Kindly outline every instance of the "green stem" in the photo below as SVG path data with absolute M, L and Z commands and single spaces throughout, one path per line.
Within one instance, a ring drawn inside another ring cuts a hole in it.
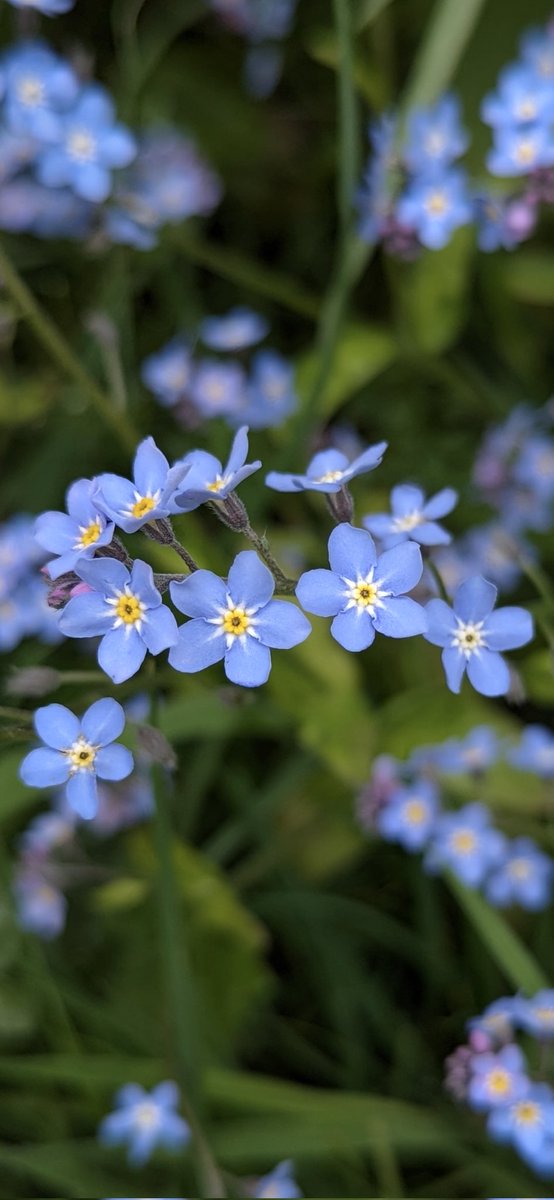
M 66 340 L 37 301 L 9 259 L 4 248 L 0 243 L 0 280 L 25 319 L 30 323 L 38 339 L 61 368 L 84 392 L 102 420 L 115 433 L 126 450 L 134 452 L 139 438 L 125 414 L 117 410 L 110 398 L 88 374 Z
M 439 590 L 440 596 L 448 605 L 451 605 L 451 601 L 449 597 L 441 575 L 432 558 L 424 557 L 424 561 L 428 567 L 436 582 Z
M 279 593 L 289 595 L 294 594 L 297 583 L 297 581 L 289 578 L 284 574 L 272 553 L 266 538 L 264 535 L 259 535 L 248 522 L 247 526 L 241 531 L 253 545 L 270 570 L 275 580 L 276 588 Z

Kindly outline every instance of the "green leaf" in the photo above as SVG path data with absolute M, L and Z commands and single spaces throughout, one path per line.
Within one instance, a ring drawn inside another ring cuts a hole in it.
M 517 256 L 506 259 L 502 265 L 504 284 L 508 292 L 517 300 L 541 306 L 554 306 L 554 255 L 539 251 L 519 251 Z
M 38 795 L 36 791 L 25 786 L 19 778 L 18 770 L 23 756 L 23 750 L 17 751 L 8 751 L 2 754 L 0 761 L 0 822 L 8 821 L 16 814 L 25 813 L 36 807 Z
M 374 324 L 364 324 L 357 322 L 347 326 L 338 341 L 331 371 L 327 381 L 318 414 L 322 418 L 330 417 L 357 392 L 390 366 L 397 354 L 395 338 L 387 327 Z M 302 398 L 309 396 L 316 380 L 319 366 L 319 357 L 316 351 L 311 351 L 298 360 L 297 385 Z
M 388 266 L 395 304 L 398 333 L 407 350 L 432 355 L 442 353 L 458 338 L 467 314 L 470 273 L 473 257 L 473 235 L 470 228 L 459 229 L 446 248 L 438 251 L 424 250 L 413 263 L 389 261 Z
M 428 22 L 413 65 L 402 99 L 402 107 L 404 111 L 433 102 L 449 85 L 485 6 L 485 0 L 437 0 Z
M 47 378 L 39 376 L 16 382 L 7 378 L 6 374 L 0 374 L 0 426 L 17 426 L 26 424 L 43 415 L 48 408 L 51 400 L 52 391 Z
M 468 888 L 453 875 L 448 873 L 447 881 L 450 888 L 468 919 L 483 942 L 491 956 L 511 984 L 516 988 L 531 994 L 550 986 L 549 981 L 534 958 L 498 911 L 490 907 L 484 898 L 475 890 Z

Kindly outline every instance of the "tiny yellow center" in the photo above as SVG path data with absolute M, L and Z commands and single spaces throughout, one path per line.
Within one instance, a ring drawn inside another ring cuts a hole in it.
M 80 526 L 80 538 L 78 544 L 80 548 L 85 548 L 95 544 L 98 540 L 102 532 L 102 526 L 100 521 L 97 517 L 95 520 L 90 522 L 87 527 Z
M 424 821 L 427 814 L 427 807 L 420 801 L 416 800 L 412 800 L 405 806 L 405 816 L 408 823 L 414 825 L 419 825 Z
M 140 518 L 146 515 L 156 507 L 156 500 L 151 496 L 144 496 L 135 502 L 131 509 L 131 515 L 136 518 Z
M 550 1025 L 554 1024 L 554 1009 L 546 1007 L 538 1007 L 533 1010 L 533 1015 L 542 1023 L 550 1026 Z
M 375 601 L 378 597 L 378 586 L 374 583 L 364 582 L 355 586 L 352 590 L 352 598 L 359 607 L 369 607 L 374 605 Z
M 20 81 L 17 88 L 17 94 L 20 102 L 28 107 L 34 108 L 40 105 L 44 102 L 44 87 L 41 81 L 35 77 L 29 76 Z
M 509 864 L 508 871 L 513 878 L 519 880 L 524 880 L 528 878 L 531 872 L 529 861 L 523 858 L 515 859 Z
M 515 157 L 517 162 L 523 165 L 531 164 L 534 160 L 535 156 L 535 143 L 529 139 L 528 140 L 520 141 L 515 151 Z
M 441 216 L 446 212 L 448 205 L 444 192 L 438 190 L 431 193 L 425 201 L 425 207 L 428 213 L 433 216 Z
M 343 471 L 339 470 L 335 470 L 333 471 L 329 471 L 320 477 L 316 478 L 314 482 L 322 484 L 323 483 L 331 483 L 339 481 L 343 475 Z
M 118 618 L 126 624 L 131 625 L 141 620 L 143 613 L 143 609 L 139 599 L 131 594 L 124 593 L 119 598 L 115 607 L 115 613 Z
M 477 845 L 477 840 L 473 832 L 469 830 L 461 830 L 456 832 L 452 835 L 451 842 L 452 846 L 456 852 L 462 855 L 471 854 L 475 849 Z
M 94 159 L 96 152 L 96 141 L 86 129 L 74 129 L 69 135 L 67 141 L 67 151 L 72 158 L 82 163 L 90 162 Z
M 207 489 L 212 492 L 217 493 L 221 491 L 226 485 L 228 481 L 228 477 L 224 477 L 218 475 L 215 480 L 207 484 Z
M 89 769 L 93 767 L 97 752 L 97 748 L 88 743 L 81 735 L 72 745 L 69 749 L 64 752 L 68 757 L 72 773 L 78 770 Z
M 511 1077 L 505 1070 L 498 1068 L 489 1073 L 487 1077 L 487 1085 L 490 1093 L 499 1096 L 508 1094 L 511 1089 Z
M 459 620 L 456 630 L 453 633 L 452 646 L 456 648 L 468 658 L 474 653 L 487 646 L 483 632 L 483 622 L 473 623 L 465 623 Z
M 224 616 L 222 622 L 224 633 L 239 636 L 245 633 L 248 629 L 250 625 L 250 619 L 244 609 L 240 607 L 235 607 L 227 611 Z
M 516 107 L 516 116 L 519 121 L 525 122 L 534 120 L 537 114 L 536 104 L 532 97 L 528 96 Z
M 531 1101 L 521 1101 L 515 1107 L 515 1116 L 517 1123 L 527 1125 L 532 1125 L 537 1123 L 540 1119 L 540 1109 L 538 1105 Z
M 156 1106 L 148 1101 L 138 1105 L 134 1115 L 136 1124 L 143 1129 L 151 1129 L 159 1122 L 159 1111 Z

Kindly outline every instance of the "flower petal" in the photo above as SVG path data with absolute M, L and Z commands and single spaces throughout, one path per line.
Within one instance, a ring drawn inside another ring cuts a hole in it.
M 372 513 L 365 516 L 362 520 L 363 526 L 374 536 L 382 539 L 388 536 L 393 530 L 393 520 L 389 513 Z
M 91 637 L 105 634 L 113 623 L 114 615 L 112 608 L 106 604 L 105 598 L 96 592 L 76 596 L 70 600 L 60 614 L 58 621 L 58 627 L 63 634 L 69 637 Z
M 78 529 L 74 520 L 65 513 L 54 511 L 43 512 L 37 519 L 34 528 L 34 535 L 40 546 L 53 553 L 62 554 L 73 549 L 79 535 Z
M 492 613 L 487 620 L 485 629 L 487 645 L 492 651 L 500 651 L 512 649 L 525 645 L 532 639 L 534 631 L 532 618 L 529 612 L 521 607 L 509 606 L 500 609 Z
M 270 650 L 252 637 L 246 636 L 235 639 L 230 649 L 226 651 L 224 663 L 226 676 L 233 683 L 246 687 L 255 687 L 264 684 L 268 679 L 271 668 L 271 659 Z
M 368 613 L 356 607 L 339 613 L 334 619 L 331 625 L 331 633 L 334 639 L 347 650 L 353 652 L 358 652 L 367 648 L 373 643 L 375 636 L 375 629 Z
M 154 493 L 159 490 L 163 490 L 169 469 L 169 461 L 158 447 L 152 437 L 147 437 L 140 443 L 135 456 L 133 470 L 135 485 L 141 496 Z
M 455 693 L 460 693 L 461 683 L 466 665 L 466 660 L 464 655 L 455 647 L 448 647 L 443 650 L 442 656 L 442 661 L 445 672 L 447 683 L 450 690 Z
M 100 557 L 89 561 L 83 560 L 78 563 L 76 570 L 77 574 L 95 590 L 103 594 L 110 594 L 118 590 L 122 590 L 129 581 L 130 575 L 124 564 L 112 558 Z
M 86 739 L 94 746 L 105 746 L 119 737 L 125 726 L 125 714 L 121 705 L 114 698 L 104 698 L 93 703 L 83 715 L 81 723 L 81 729 Z
M 223 473 L 224 475 L 233 474 L 241 468 L 246 460 L 249 446 L 248 439 L 248 426 L 241 426 L 235 435 L 227 464 Z
M 468 677 L 475 690 L 486 696 L 496 696 L 505 694 L 508 690 L 510 685 L 510 675 L 509 668 L 500 654 L 482 648 L 479 654 L 475 653 L 470 656 L 467 666 Z
M 426 521 L 420 525 L 414 531 L 412 536 L 422 545 L 431 546 L 446 545 L 451 542 L 451 535 L 438 524 L 431 521 Z
M 407 592 L 413 589 L 420 580 L 423 570 L 421 551 L 418 545 L 414 542 L 408 541 L 385 551 L 379 556 L 376 567 L 375 576 L 384 587 L 394 595 Z
M 428 623 L 425 609 L 415 601 L 408 597 L 401 597 L 384 601 L 384 607 L 377 610 L 374 622 L 376 631 L 389 637 L 400 638 L 423 634 L 427 631 Z
M 409 484 L 401 484 L 393 488 L 391 492 L 391 508 L 395 517 L 402 517 L 415 511 L 421 511 L 424 504 L 424 493 L 419 487 Z
M 424 635 L 427 641 L 442 647 L 448 646 L 451 642 L 456 625 L 455 617 L 452 609 L 443 599 L 433 599 L 426 604 L 425 610 L 429 627 Z
M 480 576 L 474 576 L 460 585 L 455 592 L 453 606 L 455 614 L 465 622 L 473 622 L 483 620 L 493 609 L 497 594 L 497 588 L 491 583 Z
M 224 637 L 220 631 L 203 619 L 194 619 L 179 628 L 178 643 L 169 650 L 169 662 L 172 667 L 180 672 L 191 673 L 205 669 L 224 658 L 226 646 Z
M 457 503 L 458 499 L 458 494 L 453 488 L 445 488 L 440 491 L 425 504 L 423 509 L 425 517 L 432 521 L 442 518 L 450 513 Z
M 305 640 L 311 631 L 311 625 L 303 613 L 291 602 L 279 600 L 272 600 L 257 614 L 255 627 L 262 643 L 270 648 L 288 649 L 293 647 Z
M 77 717 L 66 707 L 60 704 L 54 703 L 36 709 L 34 717 L 34 723 L 37 734 L 47 746 L 57 750 L 67 749 L 78 738 L 81 726 Z
M 171 582 L 170 587 L 171 599 L 176 608 L 187 616 L 195 618 L 207 618 L 220 615 L 221 611 L 227 609 L 227 587 L 224 581 L 212 572 L 204 569 L 199 569 L 181 582 Z
M 152 611 L 142 626 L 142 638 L 149 652 L 154 655 L 176 644 L 178 640 L 178 627 L 174 616 L 168 607 L 162 604 L 159 608 Z
M 330 566 L 333 571 L 344 578 L 353 579 L 360 577 L 365 578 L 376 562 L 377 558 L 375 546 L 371 535 L 364 530 L 355 528 L 347 523 L 338 524 L 330 535 L 328 545 Z
M 137 559 L 134 563 L 132 568 L 130 580 L 130 589 L 132 593 L 137 593 L 148 608 L 157 608 L 162 602 L 161 596 L 154 584 L 154 578 L 152 568 L 149 564 Z
M 99 778 L 114 781 L 120 781 L 131 774 L 134 765 L 133 754 L 125 747 L 118 743 L 102 747 L 97 754 L 95 761 L 96 772 Z
M 296 589 L 296 595 L 302 607 L 308 611 L 317 615 L 326 617 L 335 615 L 344 608 L 347 602 L 347 597 L 343 580 L 332 571 L 325 569 L 315 569 L 305 573 L 300 577 Z
M 259 608 L 267 604 L 273 595 L 275 584 L 270 571 L 260 559 L 255 551 L 244 550 L 237 555 L 229 571 L 228 580 L 228 589 L 235 605 L 239 606 Z
M 132 628 L 120 628 L 110 631 L 103 639 L 98 650 L 98 662 L 101 667 L 110 677 L 114 683 L 121 683 L 133 676 L 139 669 L 146 655 L 146 646 L 137 631 Z
M 68 781 L 66 789 L 67 800 L 72 810 L 84 820 L 89 820 L 95 817 L 98 808 L 96 774 L 90 770 L 78 770 Z
M 19 772 L 20 777 L 27 786 L 35 788 L 49 787 L 59 785 L 66 781 L 69 775 L 68 759 L 61 752 L 48 748 L 41 747 L 32 751 L 25 757 L 20 765 Z

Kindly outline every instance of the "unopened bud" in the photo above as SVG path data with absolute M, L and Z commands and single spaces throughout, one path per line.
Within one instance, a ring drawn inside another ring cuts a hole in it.
M 339 492 L 326 494 L 326 498 L 329 509 L 335 521 L 340 524 L 344 522 L 351 523 L 354 515 L 354 507 L 353 498 L 348 488 L 343 485 Z
M 137 726 L 137 747 L 141 756 L 153 763 L 159 764 L 169 770 L 175 770 L 178 760 L 173 748 L 163 733 L 159 730 L 147 724 Z
M 236 532 L 244 532 L 249 526 L 249 520 L 247 511 L 243 503 L 235 492 L 231 492 L 225 499 L 210 502 L 210 507 L 222 523 Z

